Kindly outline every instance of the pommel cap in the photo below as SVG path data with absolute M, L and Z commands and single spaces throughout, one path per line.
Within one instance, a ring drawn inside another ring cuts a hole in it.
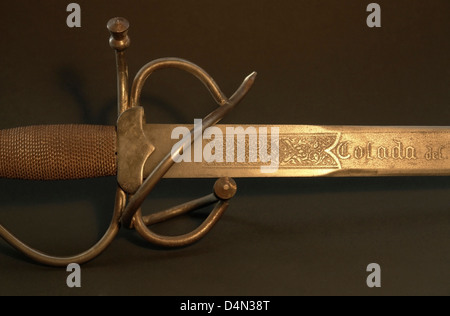
M 122 51 L 130 46 L 130 39 L 128 35 L 129 23 L 125 18 L 120 17 L 116 17 L 109 20 L 107 24 L 107 27 L 111 34 L 109 41 L 110 46 L 114 49 L 118 51 Z

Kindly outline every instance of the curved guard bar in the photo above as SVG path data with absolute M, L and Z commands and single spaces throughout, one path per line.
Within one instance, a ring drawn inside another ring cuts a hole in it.
M 144 239 L 153 244 L 166 247 L 182 247 L 193 243 L 197 241 L 207 234 L 217 222 L 228 207 L 229 203 L 225 201 L 220 201 L 204 222 L 194 230 L 186 234 L 178 236 L 165 236 L 157 234 L 150 230 L 145 224 L 142 218 L 142 216 L 140 208 L 136 214 L 136 219 L 134 223 L 134 226 L 136 230 Z
M 52 256 L 31 247 L 21 241 L 0 224 L 0 236 L 13 247 L 35 261 L 45 265 L 64 267 L 71 263 L 76 263 L 81 264 L 92 260 L 100 254 L 109 246 L 116 236 L 120 228 L 120 223 L 119 221 L 121 214 L 126 202 L 126 195 L 124 191 L 118 188 L 116 192 L 114 211 L 112 219 L 109 227 L 100 241 L 88 250 L 77 255 L 65 257 Z
M 211 205 L 218 201 L 217 197 L 213 193 L 205 196 L 177 206 L 173 207 L 172 208 L 142 217 L 143 222 L 147 226 L 166 221 L 170 219 L 187 213 L 197 209 Z
M 171 209 L 147 216 L 143 218 L 140 207 L 135 216 L 134 227 L 139 234 L 146 240 L 157 245 L 167 247 L 182 247 L 193 243 L 199 240 L 207 234 L 218 221 L 226 210 L 229 204 L 228 200 L 234 196 L 237 189 L 235 181 L 230 178 L 219 178 L 214 185 L 214 193 L 201 198 L 178 206 Z M 146 226 L 192 211 L 216 202 L 217 203 L 209 215 L 201 225 L 189 233 L 177 236 L 165 236 L 155 233 Z
M 139 105 L 140 96 L 144 83 L 153 72 L 159 69 L 172 68 L 183 70 L 197 77 L 206 87 L 218 104 L 223 105 L 226 103 L 227 99 L 213 79 L 208 73 L 198 66 L 186 60 L 178 58 L 173 58 L 161 58 L 152 61 L 143 66 L 136 76 L 132 84 L 129 107 Z

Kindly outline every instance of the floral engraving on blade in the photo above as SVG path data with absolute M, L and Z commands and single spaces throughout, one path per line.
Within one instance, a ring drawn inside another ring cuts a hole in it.
M 279 163 L 281 168 L 322 168 L 326 167 L 333 168 L 339 168 L 340 164 L 338 159 L 332 151 L 336 145 L 338 138 L 338 134 L 330 133 L 321 133 L 319 134 L 311 134 L 281 135 L 279 141 Z

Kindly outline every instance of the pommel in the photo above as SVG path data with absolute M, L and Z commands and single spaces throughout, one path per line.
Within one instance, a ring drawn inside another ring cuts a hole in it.
M 122 51 L 126 49 L 130 46 L 130 39 L 128 35 L 129 23 L 125 18 L 120 17 L 116 17 L 109 20 L 107 24 L 107 27 L 111 34 L 109 41 L 110 46 L 114 49 L 118 51 Z

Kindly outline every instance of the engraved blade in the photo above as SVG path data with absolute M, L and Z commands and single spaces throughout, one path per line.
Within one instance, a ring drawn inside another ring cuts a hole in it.
M 191 162 L 175 163 L 165 176 L 167 178 L 186 178 L 235 177 L 303 177 L 326 176 L 334 177 L 419 175 L 438 176 L 450 175 L 450 127 L 403 127 L 335 126 L 281 125 L 215 125 L 214 136 L 206 139 L 198 138 L 189 149 Z M 144 168 L 145 178 L 179 139 L 171 139 L 172 130 L 181 125 L 159 124 L 147 124 L 144 129 L 146 137 L 157 148 L 147 161 Z M 261 167 L 271 165 L 266 156 L 271 153 L 272 148 L 278 148 L 278 158 L 276 171 L 269 173 L 263 173 Z M 271 144 L 272 136 L 276 135 L 270 131 L 274 128 L 279 130 L 277 145 Z M 214 154 L 215 159 L 209 163 L 205 159 L 204 151 Z M 218 146 L 212 146 L 212 140 L 218 140 L 218 145 L 223 144 L 222 153 Z M 194 125 L 182 125 L 190 130 Z M 266 134 L 266 143 L 263 142 Z

